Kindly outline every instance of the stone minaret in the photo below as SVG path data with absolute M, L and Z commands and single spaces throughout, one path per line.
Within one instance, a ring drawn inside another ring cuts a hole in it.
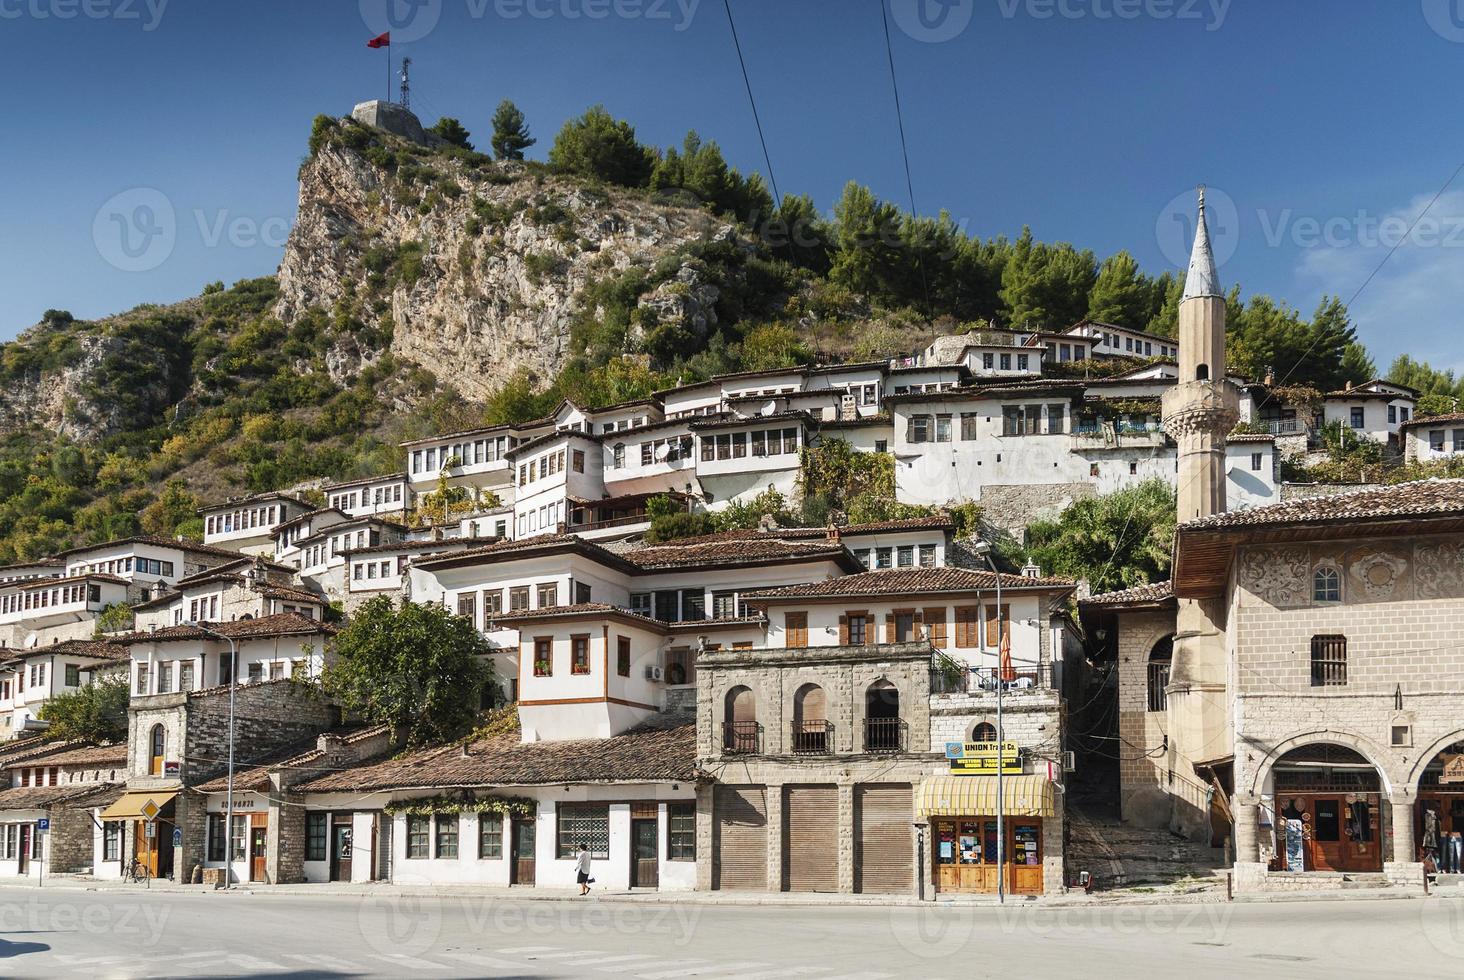
M 1178 314 L 1179 380 L 1162 400 L 1164 430 L 1178 445 L 1177 517 L 1181 523 L 1226 511 L 1226 437 L 1239 419 L 1239 390 L 1225 378 L 1225 308 L 1209 239 L 1202 186 L 1194 244 Z M 1228 667 L 1224 599 L 1180 599 L 1167 704 L 1169 786 L 1173 796 L 1173 829 L 1201 838 L 1209 834 L 1209 817 L 1203 806 L 1204 784 L 1193 765 L 1232 754 L 1227 686 Z

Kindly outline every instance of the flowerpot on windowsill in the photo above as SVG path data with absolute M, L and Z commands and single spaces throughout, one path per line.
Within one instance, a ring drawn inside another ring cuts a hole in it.
M 550 664 L 546 661 L 539 661 L 534 663 L 534 671 L 536 676 L 548 676 L 550 671 Z

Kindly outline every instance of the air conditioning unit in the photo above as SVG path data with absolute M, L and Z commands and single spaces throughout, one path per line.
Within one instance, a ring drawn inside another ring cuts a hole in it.
M 1074 751 L 1067 750 L 1062 752 L 1062 768 L 1065 773 L 1076 772 L 1076 756 Z
M 645 676 L 647 680 L 658 682 L 662 681 L 664 677 L 664 672 L 662 667 L 658 665 L 651 665 L 646 667 L 645 672 Z

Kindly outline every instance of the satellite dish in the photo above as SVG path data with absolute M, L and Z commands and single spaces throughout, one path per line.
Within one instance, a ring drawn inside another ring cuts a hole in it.
M 654 452 L 654 458 L 658 461 L 664 461 L 669 460 L 671 448 L 671 443 L 666 443 L 657 447 Z

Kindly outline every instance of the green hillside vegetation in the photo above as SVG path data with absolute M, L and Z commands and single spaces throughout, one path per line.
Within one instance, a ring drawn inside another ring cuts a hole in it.
M 910 352 L 936 333 L 1015 327 L 1060 329 L 1086 316 L 1172 336 L 1183 282 L 1169 272 L 1149 276 L 1126 251 L 1101 259 L 1068 243 L 1042 244 L 1025 228 L 1015 239 L 970 237 L 948 214 L 914 216 L 852 181 L 828 215 L 800 194 L 774 202 L 761 177 L 728 166 L 716 143 L 690 132 L 680 146 L 658 150 L 639 143 L 633 126 L 596 108 L 564 124 L 549 149 L 549 164 L 516 160 L 532 141 L 523 115 L 509 105 L 495 122 L 496 160 L 471 148 L 470 134 L 452 119 L 438 127 L 452 142 L 429 150 L 327 115 L 316 118 L 308 141 L 311 157 L 329 146 L 358 154 L 388 174 L 385 193 L 424 214 L 465 194 L 464 180 L 524 184 L 522 208 L 535 223 L 566 228 L 554 204 L 535 195 L 545 179 L 574 180 L 585 194 L 626 195 L 702 208 L 737 223 L 737 239 L 701 242 L 650 266 L 606 275 L 579 292 L 568 362 L 556 378 L 513 377 L 485 404 L 465 403 L 445 378 L 393 358 L 385 297 L 394 282 L 412 283 L 422 272 L 423 243 L 355 242 L 365 272 L 333 310 L 311 310 L 286 324 L 270 315 L 278 284 L 271 277 L 208 286 L 198 298 L 89 322 L 54 309 L 20 339 L 0 346 L 0 379 L 9 391 L 74 368 L 84 379 L 65 407 L 83 437 L 23 426 L 0 435 L 0 561 L 28 560 L 71 545 L 135 533 L 199 535 L 198 504 L 232 494 L 399 469 L 397 441 L 438 431 L 541 416 L 565 396 L 591 407 L 647 396 L 655 390 L 729 371 L 783 367 L 823 358 L 877 358 Z M 1325 299 L 1310 317 L 1265 296 L 1242 298 L 1238 284 L 1228 297 L 1232 370 L 1324 390 L 1366 380 L 1375 370 L 1338 299 Z M 658 287 L 675 291 L 684 266 L 718 288 L 717 327 L 702 337 L 658 318 L 638 301 Z M 1460 380 L 1404 358 L 1391 375 L 1427 390 L 1429 407 L 1441 410 L 1464 392 Z M 473 197 L 468 232 L 488 234 L 510 216 L 500 207 Z M 331 375 L 325 354 L 368 354 L 364 367 Z

